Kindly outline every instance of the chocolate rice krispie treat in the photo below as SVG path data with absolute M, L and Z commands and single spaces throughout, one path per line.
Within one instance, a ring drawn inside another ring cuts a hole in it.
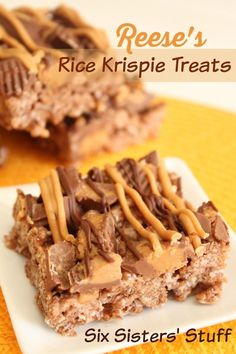
M 76 326 L 96 320 L 107 320 L 113 318 L 120 318 L 129 313 L 140 313 L 145 307 L 156 308 L 167 302 L 168 296 L 173 295 L 176 300 L 182 301 L 193 293 L 199 303 L 214 304 L 219 298 L 224 280 L 223 272 L 229 247 L 229 235 L 225 224 L 212 202 L 204 203 L 195 210 L 182 194 L 181 179 L 175 174 L 167 171 L 164 162 L 154 151 L 137 161 L 130 158 L 123 159 L 114 166 L 107 164 L 104 169 L 92 168 L 86 176 L 82 176 L 73 168 L 60 167 L 51 171 L 50 175 L 39 181 L 40 196 L 26 195 L 20 190 L 13 211 L 15 225 L 6 240 L 7 246 L 26 256 L 26 273 L 36 289 L 37 302 L 48 325 L 62 335 L 76 335 Z
M 65 160 L 75 160 L 101 150 L 114 151 L 131 144 L 138 143 L 146 138 L 156 136 L 163 117 L 163 105 L 153 101 L 153 96 L 146 92 L 140 82 L 126 77 L 123 73 L 97 72 L 91 76 L 82 72 L 78 74 L 64 71 L 59 73 L 58 68 L 59 58 L 68 55 L 82 55 L 91 51 L 95 53 L 107 53 L 109 45 L 106 35 L 103 31 L 92 26 L 85 22 L 76 11 L 66 6 L 60 6 L 53 10 L 22 7 L 10 11 L 0 5 L 0 125 L 6 129 L 13 130 L 28 131 L 32 137 L 37 138 L 40 144 L 56 152 Z

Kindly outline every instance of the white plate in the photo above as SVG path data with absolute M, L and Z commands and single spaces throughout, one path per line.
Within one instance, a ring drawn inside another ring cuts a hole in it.
M 77 337 L 63 337 L 57 334 L 46 325 L 36 305 L 34 298 L 35 291 L 24 274 L 24 258 L 5 248 L 1 239 L 0 246 L 0 279 L 2 288 L 17 338 L 22 351 L 26 354 L 83 353 L 100 353 L 115 350 L 137 344 L 126 342 L 118 343 L 114 341 L 114 333 L 118 328 L 131 329 L 132 333 L 145 330 L 151 333 L 158 332 L 176 332 L 178 327 L 181 333 L 191 328 L 198 328 L 229 320 L 236 319 L 236 307 L 235 303 L 236 293 L 235 271 L 236 267 L 236 237 L 231 234 L 231 252 L 226 271 L 228 282 L 225 286 L 222 299 L 216 305 L 203 305 L 197 304 L 192 297 L 183 303 L 170 300 L 164 307 L 154 310 L 145 310 L 142 314 L 126 316 L 123 320 L 114 320 L 107 322 L 97 322 L 79 327 Z M 178 173 L 183 179 L 184 194 L 193 205 L 197 206 L 208 199 L 206 195 L 184 162 L 175 158 L 168 158 L 166 162 L 169 170 Z M 16 187 L 0 188 L 0 221 L 2 237 L 9 232 L 12 225 L 12 207 L 16 194 Z M 109 332 L 109 343 L 85 342 L 85 331 L 90 328 L 99 329 L 104 333 Z M 33 193 L 38 193 L 37 186 L 34 184 L 21 186 L 24 192 Z

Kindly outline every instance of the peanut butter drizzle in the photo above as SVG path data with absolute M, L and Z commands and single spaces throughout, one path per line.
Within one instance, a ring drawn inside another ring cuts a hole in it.
M 33 17 L 41 24 L 50 28 L 55 28 L 56 24 L 52 21 L 48 19 L 45 17 L 45 13 L 42 10 L 38 9 L 37 10 L 29 7 L 27 6 L 21 6 L 11 11 L 19 18 L 24 18 Z
M 4 48 L 3 50 L 0 46 L 0 58 L 4 58 L 2 59 L 14 57 L 19 59 L 31 72 L 35 73 L 39 70 L 37 66 L 40 62 L 44 54 L 42 51 L 38 51 L 35 55 L 31 55 L 21 43 L 17 40 L 9 35 L 8 34 L 3 27 L 0 26 L 0 40 L 1 40 L 9 46 L 9 48 Z M 1 6 L 0 8 L 0 13 L 1 11 Z
M 11 57 L 19 59 L 25 66 L 25 67 L 29 69 L 29 71 L 33 73 L 37 73 L 38 69 L 37 62 L 38 64 L 44 54 L 39 52 L 34 56 L 31 55 L 27 52 L 23 50 L 22 51 L 17 48 L 2 49 L 0 48 L 0 59 L 13 58 Z
M 150 167 L 146 164 L 140 163 L 140 165 L 146 174 L 147 177 L 149 182 L 152 193 L 156 195 L 160 196 L 160 193 L 157 186 L 157 182 L 153 173 Z
M 40 10 L 33 9 L 25 6 L 26 7 L 21 7 L 16 9 L 11 12 L 16 15 L 17 18 L 21 19 L 30 20 L 33 16 L 37 22 L 42 26 L 42 30 L 41 37 L 44 39 L 48 36 L 58 27 L 57 23 L 50 20 L 46 17 L 46 12 L 43 12 Z M 38 49 L 43 49 L 44 51 L 52 54 L 59 57 L 65 54 L 61 50 L 54 48 L 50 48 L 39 46 L 34 42 Z
M 144 228 L 142 225 L 133 215 L 129 207 L 127 200 L 125 196 L 125 191 L 121 183 L 116 183 L 115 186 L 118 198 L 123 211 L 125 216 L 129 222 L 134 228 L 138 233 L 140 235 L 145 238 L 149 240 L 152 246 L 154 251 L 162 251 L 162 248 L 159 240 L 158 239 L 157 235 L 153 232 Z
M 172 200 L 176 207 L 175 213 L 179 216 L 179 218 L 185 229 L 188 234 L 194 248 L 197 254 L 201 254 L 204 247 L 201 243 L 201 238 L 205 239 L 209 236 L 202 228 L 199 222 L 196 217 L 191 210 L 187 209 L 185 205 L 184 200 L 174 193 L 173 193 L 171 184 L 170 179 L 164 165 L 163 161 L 160 159 L 159 173 L 159 177 L 162 187 L 164 195 L 171 200 Z
M 17 40 L 9 35 L 8 34 L 5 30 L 5 29 L 0 26 L 0 40 L 1 40 L 9 46 L 9 48 L 1 48 L 0 46 L 0 58 L 4 59 L 7 58 L 11 58 L 13 57 L 19 59 L 25 66 L 27 68 L 33 73 L 37 73 L 38 69 L 38 65 L 41 61 L 41 60 L 44 55 L 43 51 L 39 51 L 35 54 L 33 55 L 27 51 L 27 49 Z M 0 14 L 2 9 L 0 5 Z
M 55 243 L 64 240 L 62 239 L 69 241 L 73 243 L 76 242 L 74 236 L 69 234 L 67 227 L 66 220 L 64 205 L 62 192 L 58 175 L 56 171 L 52 169 L 50 176 L 47 177 L 39 181 L 39 184 L 43 201 L 44 203 L 45 209 L 53 239 Z
M 199 236 L 197 234 L 196 236 L 196 229 L 199 231 L 198 225 L 195 224 L 196 219 L 195 215 L 193 213 L 193 208 L 190 210 L 186 208 L 184 209 L 177 209 L 169 200 L 164 197 L 162 197 L 163 202 L 166 207 L 172 212 L 177 215 L 179 215 L 179 217 L 182 221 L 184 225 L 185 229 L 189 235 L 190 240 L 194 248 L 197 255 L 202 255 L 204 251 L 205 247 L 201 244 L 201 240 Z M 161 195 L 158 189 L 156 180 L 154 175 L 151 169 L 148 165 L 142 165 L 142 167 L 146 174 L 149 181 L 150 186 L 152 193 L 161 196 Z M 190 220 L 180 215 L 184 213 L 188 216 L 189 216 Z M 206 236 L 204 237 L 208 237 L 207 233 Z M 197 228 L 195 229 L 194 226 Z
M 65 53 L 58 49 L 43 47 L 34 42 L 27 31 L 24 26 L 21 22 L 18 17 L 19 16 L 19 12 L 15 11 L 7 11 L 4 7 L 0 6 L 0 14 L 2 14 L 9 22 L 13 27 L 19 36 L 26 47 L 29 51 L 29 52 L 44 51 L 45 53 L 49 53 L 57 57 L 64 55 L 64 54 Z M 41 20 L 39 21 L 41 25 L 51 29 L 52 27 L 53 29 L 57 26 L 52 21 L 45 19 L 44 21 L 40 15 L 36 18 Z M 36 11 L 35 9 L 34 14 Z
M 192 223 L 195 229 L 195 230 L 199 236 L 203 239 L 207 238 L 209 236 L 202 228 L 198 220 L 194 214 L 193 214 L 192 210 L 185 208 L 183 209 L 177 209 L 176 212 L 177 215 L 183 214 L 187 214 L 185 215 L 188 216 Z
M 153 172 L 152 171 L 150 167 L 146 164 L 147 165 L 140 164 L 142 167 L 149 181 L 150 187 L 153 194 L 161 197 L 164 204 L 171 212 L 175 213 L 178 211 L 177 209 L 169 200 L 162 196 L 161 195 L 159 191 L 157 186 L 157 182 Z
M 176 206 L 177 210 L 177 214 L 185 214 L 190 218 L 193 225 L 198 235 L 202 238 L 207 238 L 208 234 L 203 230 L 198 220 L 192 211 L 186 208 L 184 200 L 180 197 L 174 193 L 173 193 L 171 184 L 170 179 L 164 165 L 163 161 L 160 159 L 159 175 L 163 190 L 164 195 L 173 201 Z
M 41 194 L 43 200 L 48 221 L 54 242 L 56 243 L 62 241 L 62 238 L 60 233 L 58 227 L 56 219 L 54 207 L 52 203 L 53 198 L 52 197 L 50 191 L 50 186 L 49 188 L 50 180 L 47 178 L 45 178 L 41 180 L 40 179 L 39 183 Z
M 105 35 L 103 31 L 97 28 L 95 28 L 91 26 L 74 10 L 63 5 L 60 5 L 55 11 L 55 13 L 64 17 L 76 27 L 71 30 L 73 34 L 78 35 L 83 35 L 89 37 L 95 44 L 98 48 L 99 49 L 104 49 L 108 47 L 108 42 Z
M 162 197 L 163 202 L 166 207 L 176 215 L 185 214 L 190 218 L 192 223 L 195 228 L 195 231 L 203 238 L 209 237 L 207 236 L 209 235 L 205 233 L 196 217 L 192 211 L 192 210 L 186 208 L 186 207 L 179 209 L 174 206 L 169 200 L 164 197 Z M 154 194 L 161 196 L 161 195 L 158 189 L 155 177 L 151 169 L 148 165 L 147 165 L 142 166 L 142 167 L 147 176 L 153 195 Z M 186 222 L 186 228 L 193 230 L 193 229 L 187 221 Z M 183 200 L 183 204 L 185 207 L 185 204 Z M 177 196 L 178 198 L 182 200 L 181 198 Z
M 10 23 L 17 33 L 27 48 L 31 50 L 31 51 L 35 51 L 39 48 L 37 46 L 31 38 L 21 22 L 20 22 L 14 14 L 13 12 L 8 11 L 2 6 L 0 6 L 0 14 L 5 17 L 6 20 Z
M 75 11 L 75 10 L 64 5 L 61 5 L 56 8 L 55 13 L 62 16 L 68 20 L 70 22 L 71 22 L 74 27 L 85 27 L 89 26 L 85 20 L 80 16 L 78 12 Z
M 6 10 L 3 6 L 0 6 L 0 14 L 7 20 L 17 33 L 20 38 L 24 44 L 30 52 L 34 52 L 39 50 L 43 50 L 44 52 L 49 53 L 57 57 L 61 57 L 65 53 L 58 49 L 54 48 L 50 48 L 39 46 L 31 37 L 20 20 L 20 18 L 26 19 L 29 18 L 34 17 L 37 22 L 42 26 L 44 30 L 44 34 L 48 34 L 53 31 L 59 26 L 58 23 L 46 18 L 46 10 L 45 12 L 38 10 L 31 9 L 30 7 L 24 6 L 14 10 L 10 11 Z M 104 34 L 103 31 L 93 27 L 89 25 L 81 18 L 77 12 L 65 6 L 62 6 L 54 10 L 60 14 L 60 13 L 72 23 L 76 28 L 70 28 L 72 34 L 86 36 L 91 39 L 98 48 L 99 49 L 105 49 L 108 47 L 108 43 Z M 16 43 L 19 40 L 14 39 Z
M 138 208 L 141 213 L 154 229 L 163 240 L 175 241 L 181 238 L 182 236 L 181 234 L 173 230 L 167 230 L 164 226 L 150 211 L 147 206 L 143 201 L 142 198 L 138 192 L 134 189 L 128 186 L 127 184 L 121 175 L 116 168 L 110 165 L 106 165 L 105 168 L 106 171 L 113 180 L 117 183 L 121 184 L 125 191 L 131 198 Z M 132 224 L 134 227 L 133 223 Z
M 31 64 L 34 62 L 34 57 L 30 58 L 30 53 L 41 51 L 41 60 L 45 53 L 48 53 L 58 58 L 64 55 L 64 52 L 58 49 L 54 48 L 43 47 L 37 44 L 31 37 L 20 20 L 20 18 L 34 17 L 42 26 L 44 30 L 44 35 L 48 34 L 53 31 L 58 27 L 57 23 L 46 18 L 46 14 L 39 10 L 35 10 L 25 6 L 19 8 L 11 11 L 6 10 L 3 6 L 0 6 L 0 14 L 7 20 L 17 33 L 26 48 L 16 39 L 9 35 L 5 38 L 8 43 L 15 48 L 25 48 L 25 53 L 29 52 L 28 56 L 24 59 L 22 53 L 18 54 L 17 50 L 11 53 L 11 56 L 16 57 L 22 61 L 26 67 L 34 71 L 35 73 L 38 63 Z M 103 35 L 102 31 L 86 24 L 77 13 L 77 12 L 64 6 L 61 6 L 54 11 L 57 11 L 70 20 L 73 24 L 80 28 L 70 28 L 71 33 L 86 36 L 91 39 L 98 48 L 99 49 L 103 49 L 108 47 L 105 35 Z M 5 53 L 5 56 L 0 50 L 0 57 L 8 57 Z
M 69 233 L 67 228 L 65 212 L 63 198 L 61 187 L 58 175 L 56 171 L 57 170 L 52 170 L 51 173 L 51 179 L 54 191 L 54 194 L 57 206 L 58 218 L 58 222 L 60 231 L 64 239 L 68 239 L 68 237 Z M 71 235 L 70 235 L 70 236 L 74 237 Z
M 0 40 L 1 40 L 9 46 L 9 47 L 16 48 L 23 50 L 25 50 L 25 47 L 19 42 L 15 39 L 9 35 L 8 34 L 2 26 L 0 24 Z

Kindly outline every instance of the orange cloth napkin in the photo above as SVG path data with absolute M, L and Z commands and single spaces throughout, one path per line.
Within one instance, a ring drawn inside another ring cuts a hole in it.
M 154 149 L 159 151 L 162 156 L 177 156 L 185 160 L 210 197 L 220 210 L 223 215 L 232 228 L 236 229 L 236 215 L 235 211 L 236 199 L 236 115 L 207 107 L 167 98 L 167 115 L 161 131 L 160 139 L 149 141 L 142 145 L 129 148 L 125 151 L 115 154 L 104 154 L 87 160 L 81 165 L 80 172 L 86 172 L 92 165 L 103 166 L 104 162 L 114 162 L 124 156 L 139 157 Z M 59 163 L 52 155 L 45 156 L 35 143 L 24 135 L 0 131 L 0 144 L 10 148 L 10 156 L 5 166 L 0 168 L 0 186 L 33 182 L 44 176 L 51 168 Z M 217 354 L 236 353 L 236 320 L 206 328 L 207 332 L 215 332 L 221 327 L 225 328 L 232 327 L 234 334 L 227 343 L 186 343 L 183 335 L 179 335 L 176 341 L 172 343 L 148 343 L 116 352 L 120 354 L 141 354 L 152 353 L 181 354 L 186 353 Z M 20 352 L 1 291 L 0 294 L 0 354 L 19 354 Z

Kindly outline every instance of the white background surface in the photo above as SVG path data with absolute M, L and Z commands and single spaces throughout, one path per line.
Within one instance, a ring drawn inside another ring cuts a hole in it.
M 95 354 L 108 352 L 126 347 L 133 344 L 125 341 L 121 343 L 115 342 L 114 337 L 115 331 L 120 328 L 132 329 L 132 333 L 146 331 L 150 333 L 175 332 L 178 327 L 182 333 L 191 328 L 202 328 L 216 323 L 229 321 L 236 318 L 236 309 L 235 305 L 236 291 L 235 273 L 236 263 L 236 237 L 232 235 L 231 240 L 231 249 L 226 272 L 227 282 L 224 286 L 224 292 L 222 298 L 215 305 L 202 305 L 195 302 L 194 297 L 189 297 L 185 302 L 178 302 L 170 299 L 166 305 L 156 310 L 146 309 L 140 314 L 125 316 L 123 320 L 114 320 L 106 322 L 95 322 L 91 324 L 80 326 L 76 337 L 64 337 L 57 334 L 46 325 L 35 303 L 34 290 L 25 275 L 24 266 L 25 260 L 19 255 L 5 247 L 3 243 L 3 235 L 7 234 L 12 226 L 12 205 L 16 195 L 16 187 L 0 188 L 0 200 L 3 201 L 0 206 L 0 222 L 1 226 L 0 243 L 0 279 L 2 288 L 18 341 L 24 354 Z M 208 198 L 187 166 L 182 160 L 169 157 L 166 161 L 168 170 L 175 172 L 182 177 L 184 197 L 190 201 L 196 208 L 204 201 L 210 200 Z M 84 339 L 86 330 L 90 328 L 100 329 L 104 333 L 109 332 L 110 342 L 96 343 L 98 342 L 86 343 Z M 26 193 L 38 194 L 37 184 L 21 186 Z
M 116 29 L 121 23 L 128 22 L 134 23 L 139 30 L 148 32 L 157 31 L 168 31 L 172 32 L 179 31 L 186 31 L 191 25 L 202 32 L 208 40 L 205 48 L 236 48 L 236 0 L 177 0 L 80 0 L 67 0 L 63 2 L 79 9 L 86 19 L 92 23 L 104 28 L 108 33 L 114 46 L 118 43 L 115 33 Z M 202 103 L 207 104 L 236 112 L 236 83 L 151 83 L 147 85 L 154 91 L 161 94 L 192 100 Z M 24 4 L 38 6 L 55 6 L 63 1 L 51 0 L 38 0 L 34 1 L 30 0 L 12 0 L 6 1 L 0 0 L 1 4 L 13 7 Z

